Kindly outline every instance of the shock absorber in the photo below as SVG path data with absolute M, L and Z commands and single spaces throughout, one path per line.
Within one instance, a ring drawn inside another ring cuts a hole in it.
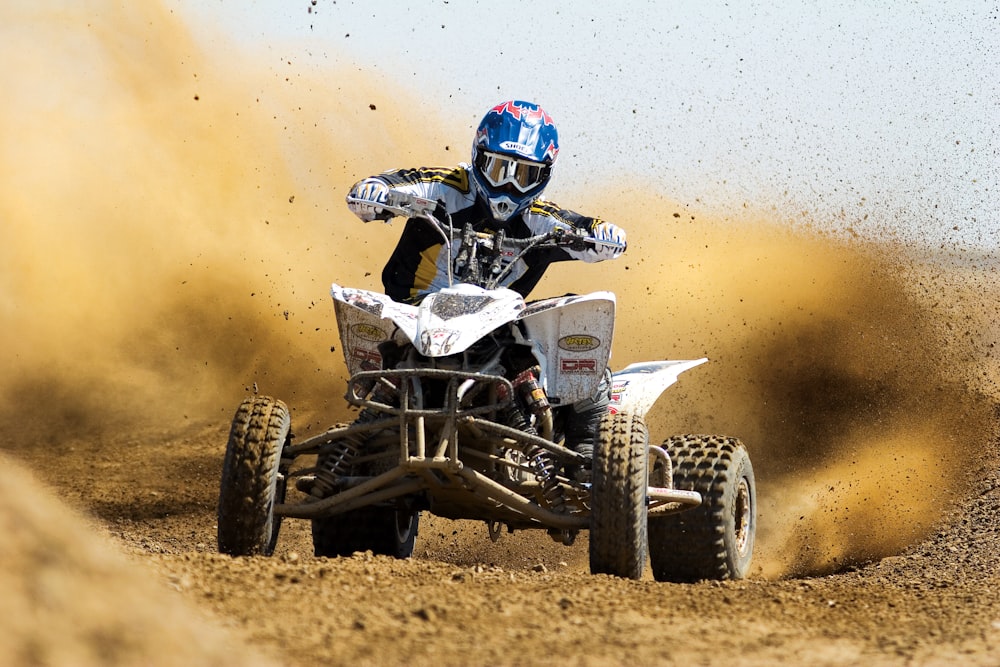
M 528 453 L 529 461 L 537 481 L 541 488 L 543 498 L 551 510 L 559 513 L 565 503 L 565 493 L 556 476 L 557 468 L 548 452 L 537 446 L 529 446 Z
M 524 370 L 518 374 L 512 383 L 513 387 L 518 391 L 523 401 L 531 412 L 537 415 L 549 409 L 549 404 L 544 390 L 538 382 L 537 372 L 538 366 Z
M 310 495 L 318 499 L 323 498 L 331 494 L 341 476 L 346 475 L 350 468 L 351 463 L 361 448 L 360 438 L 356 436 L 349 436 L 339 441 L 334 449 L 319 456 L 317 463 L 317 468 L 313 482 L 309 491 Z
M 541 488 L 543 498 L 552 511 L 560 511 L 565 503 L 565 493 L 556 476 L 557 467 L 550 453 L 540 447 L 532 445 L 527 449 L 527 455 L 535 477 Z M 545 392 L 538 382 L 537 366 L 520 372 L 512 383 L 524 403 L 533 414 L 540 415 L 550 408 Z M 530 429 L 535 432 L 534 426 Z
M 318 499 L 331 495 L 340 478 L 348 474 L 355 458 L 364 447 L 364 435 L 354 434 L 342 438 L 331 450 L 320 455 L 317 461 L 317 469 L 308 494 Z M 380 381 L 375 387 L 371 395 L 371 401 L 390 404 L 396 400 L 397 394 L 393 388 Z M 364 408 L 359 414 L 354 423 L 356 425 L 372 422 L 378 418 L 378 414 L 370 408 Z

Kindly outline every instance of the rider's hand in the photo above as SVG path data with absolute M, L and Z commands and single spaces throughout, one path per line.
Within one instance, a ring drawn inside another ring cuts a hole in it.
M 383 210 L 382 205 L 386 204 L 389 190 L 385 184 L 375 179 L 365 179 L 354 186 L 348 194 L 348 208 L 363 221 L 368 222 L 377 219 L 386 219 L 390 216 Z
M 620 227 L 605 221 L 599 221 L 592 230 L 592 236 L 596 242 L 593 249 L 599 259 L 614 259 L 620 256 L 625 250 L 627 246 L 626 231 Z

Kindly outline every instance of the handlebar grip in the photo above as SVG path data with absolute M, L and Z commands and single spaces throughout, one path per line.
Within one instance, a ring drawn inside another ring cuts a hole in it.
M 439 205 L 438 201 L 399 191 L 400 190 L 390 189 L 387 198 L 387 207 L 393 209 L 401 211 L 400 215 L 408 217 L 431 215 L 436 211 Z

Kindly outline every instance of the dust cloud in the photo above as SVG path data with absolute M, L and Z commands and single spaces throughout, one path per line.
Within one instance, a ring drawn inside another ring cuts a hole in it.
M 300 432 L 342 419 L 343 370 L 328 293 L 329 282 L 377 289 L 379 271 L 400 226 L 362 225 L 343 207 L 343 193 L 356 178 L 393 166 L 454 163 L 466 157 L 464 128 L 411 127 L 406 107 L 438 107 L 435 100 L 386 100 L 371 81 L 355 73 L 299 68 L 293 54 L 273 54 L 273 61 L 200 48 L 180 18 L 155 3 L 106 3 L 80 8 L 3 8 L 0 54 L 20 66 L 4 68 L 0 81 L 8 96 L 0 126 L 0 217 L 3 221 L 0 284 L 4 355 L 0 412 L 9 448 L 37 446 L 67 431 L 82 435 L 124 430 L 169 432 L 190 423 L 227 422 L 240 399 L 255 386 L 290 403 Z M 903 248 L 759 220 L 723 221 L 647 193 L 663 188 L 575 197 L 570 184 L 557 183 L 552 200 L 615 221 L 628 228 L 631 248 L 621 261 L 600 265 L 557 265 L 536 294 L 613 288 L 619 296 L 619 323 L 613 367 L 644 359 L 710 357 L 711 363 L 686 373 L 658 404 L 650 421 L 655 435 L 711 431 L 741 437 L 751 450 L 760 492 L 759 575 L 816 574 L 898 551 L 927 532 L 945 504 L 961 491 L 974 440 L 992 426 L 992 396 L 970 380 L 984 341 L 950 334 L 956 307 L 914 256 Z M 974 294 L 957 308 L 981 306 Z
M 331 281 L 372 285 L 391 230 L 365 229 L 343 207 L 343 192 L 368 164 L 385 164 L 407 134 L 405 125 L 368 107 L 383 100 L 344 75 L 298 75 L 289 58 L 254 63 L 221 50 L 217 61 L 206 57 L 177 16 L 152 2 L 122 7 L 110 2 L 58 8 L 4 7 L 2 50 L 8 61 L 21 63 L 0 74 L 8 99 L 3 112 L 4 139 L 0 153 L 3 274 L 0 279 L 5 365 L 1 387 L 4 421 L 36 434 L 178 424 L 228 414 L 249 387 L 283 396 L 302 409 L 331 409 L 343 392 L 328 290 Z
M 577 268 L 554 289 L 563 289 L 584 280 L 613 285 L 619 300 L 619 325 L 612 363 L 614 369 L 637 360 L 710 358 L 710 363 L 683 374 L 654 407 L 649 419 L 654 439 L 681 432 L 717 433 L 741 437 L 752 455 L 760 494 L 759 539 L 755 561 L 758 573 L 768 578 L 823 573 L 895 553 L 925 536 L 976 471 L 982 439 L 995 431 L 996 374 L 991 352 L 997 334 L 996 287 L 946 263 L 968 266 L 970 258 L 900 246 L 892 241 L 845 239 L 834 230 L 792 229 L 763 219 L 736 221 L 704 218 L 673 202 L 653 201 L 647 208 L 666 212 L 659 216 L 623 209 L 599 198 L 594 204 L 606 216 L 616 215 L 629 228 L 630 248 L 620 263 L 603 268 L 597 281 L 584 276 L 589 267 Z

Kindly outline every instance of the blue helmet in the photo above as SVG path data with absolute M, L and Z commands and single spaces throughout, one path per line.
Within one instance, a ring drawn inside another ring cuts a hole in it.
M 552 119 L 539 105 L 528 102 L 512 100 L 500 104 L 488 111 L 478 127 L 472 147 L 472 173 L 479 190 L 488 202 L 493 216 L 503 222 L 528 207 L 533 200 L 539 196 L 549 180 L 552 166 L 559 151 L 558 134 Z

